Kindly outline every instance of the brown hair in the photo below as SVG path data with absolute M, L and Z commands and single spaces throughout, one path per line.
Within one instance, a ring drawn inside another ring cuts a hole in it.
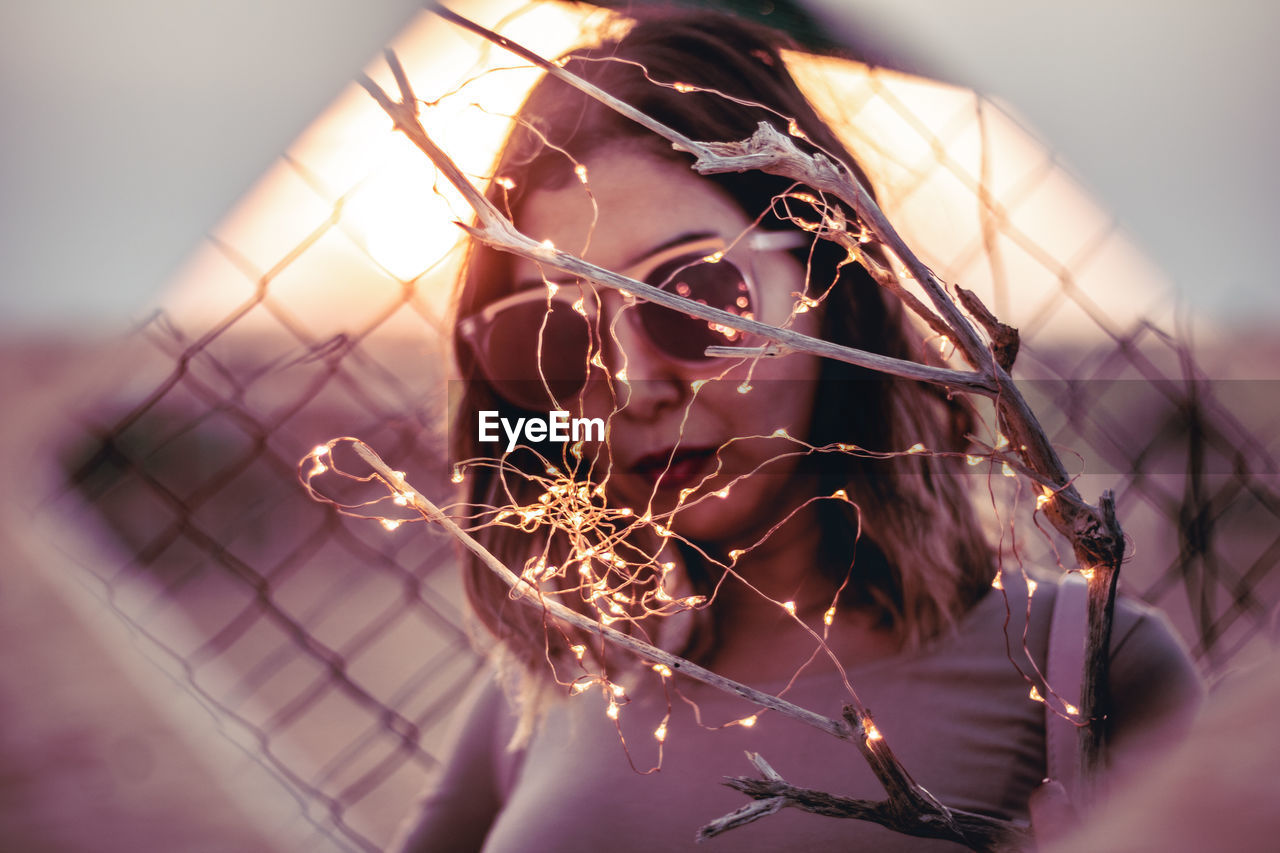
M 814 494 L 830 494 L 841 487 L 860 508 L 862 536 L 855 544 L 856 521 L 835 502 L 818 502 L 824 565 L 843 574 L 856 547 L 856 563 L 844 602 L 873 609 L 905 643 L 915 642 L 939 632 L 989 588 L 994 571 L 993 554 L 980 528 L 963 481 L 946 460 L 923 454 L 876 460 L 852 456 L 807 457 L 799 472 L 815 482 Z M 793 119 L 811 144 L 844 163 L 870 186 L 849 153 L 809 104 L 786 69 L 779 50 L 787 45 L 778 33 L 723 15 L 701 12 L 641 18 L 625 35 L 568 55 L 564 67 L 690 137 L 708 142 L 745 139 L 765 120 L 785 130 Z M 972 410 L 935 388 L 824 359 L 809 441 L 817 446 L 841 441 L 875 451 L 903 450 L 917 441 L 934 450 L 961 451 Z M 517 219 L 527 193 L 573 180 L 573 164 L 603 147 L 623 140 L 682 163 L 691 160 L 636 124 L 548 76 L 535 87 L 519 112 L 520 121 L 501 153 L 495 174 L 515 182 L 510 192 L 493 185 L 488 195 Z M 822 335 L 828 340 L 899 358 L 928 359 L 900 304 L 833 243 L 819 239 L 813 249 L 796 254 L 823 286 L 835 282 L 825 302 Z M 510 601 L 507 588 L 474 560 L 467 567 L 468 595 L 479 617 L 528 666 L 544 654 L 545 625 L 535 610 Z M 484 455 L 473 429 L 478 410 L 495 409 L 509 416 L 512 408 L 487 385 L 467 344 L 455 336 L 455 353 L 465 386 L 452 434 L 455 460 Z M 457 299 L 458 317 L 467 317 L 514 290 L 510 256 L 473 244 Z M 708 177 L 754 219 L 764 213 L 766 228 L 789 228 L 774 200 L 795 187 L 789 180 L 759 172 Z M 481 540 L 516 571 L 531 554 L 529 538 L 503 527 L 482 530 Z M 492 470 L 475 469 L 468 474 L 468 501 L 491 504 L 498 484 Z M 709 588 L 715 580 L 696 559 L 686 560 L 694 587 Z M 650 81 L 687 84 L 724 93 L 682 92 Z

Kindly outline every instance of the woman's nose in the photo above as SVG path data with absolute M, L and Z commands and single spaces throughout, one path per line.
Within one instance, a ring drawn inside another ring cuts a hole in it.
M 620 407 L 625 404 L 623 411 L 638 419 L 652 419 L 683 402 L 691 388 L 690 381 L 681 364 L 659 351 L 640 327 L 631 309 L 623 309 L 612 329 L 613 333 L 605 343 L 607 358 L 617 383 L 617 399 Z

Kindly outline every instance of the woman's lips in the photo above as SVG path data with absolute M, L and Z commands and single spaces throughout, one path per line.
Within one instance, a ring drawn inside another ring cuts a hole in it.
M 629 466 L 628 471 L 635 476 L 644 479 L 651 486 L 662 490 L 686 488 L 699 481 L 715 456 L 715 447 L 703 448 L 680 448 L 673 451 L 669 449 L 656 453 L 645 455 Z

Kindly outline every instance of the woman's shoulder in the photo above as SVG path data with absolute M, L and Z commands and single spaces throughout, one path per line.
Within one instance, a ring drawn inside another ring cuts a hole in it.
M 1126 596 L 1118 599 L 1112 637 L 1109 683 L 1115 708 L 1111 728 L 1115 741 L 1120 744 L 1141 730 L 1155 734 L 1156 728 L 1179 734 L 1186 729 L 1199 709 L 1205 694 L 1203 680 L 1185 644 L 1168 619 L 1158 608 L 1137 599 Z

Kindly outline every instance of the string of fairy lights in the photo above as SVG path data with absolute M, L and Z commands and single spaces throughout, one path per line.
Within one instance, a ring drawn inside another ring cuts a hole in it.
M 722 555 L 709 553 L 681 534 L 679 514 L 703 502 L 727 499 L 735 486 L 780 460 L 814 454 L 843 454 L 883 460 L 920 455 L 963 458 L 967 464 L 1016 481 L 1020 490 L 1025 474 L 1036 484 L 1034 514 L 1041 513 L 1058 491 L 1026 469 L 1010 451 L 1008 439 L 987 425 L 995 440 L 971 453 L 940 452 L 918 443 L 899 451 L 879 452 L 844 443 L 815 446 L 781 428 L 769 434 L 730 437 L 716 449 L 713 463 L 697 483 L 680 490 L 672 509 L 656 512 L 657 482 L 644 506 L 617 505 L 611 498 L 612 456 L 608 445 L 609 423 L 629 402 L 626 352 L 617 335 L 620 310 L 601 328 L 601 313 L 588 311 L 587 298 L 600 305 L 596 284 L 586 278 L 568 286 L 544 276 L 547 316 L 560 289 L 571 285 L 583 289 L 571 308 L 593 324 L 584 370 L 601 371 L 616 402 L 606 421 L 605 441 L 594 447 L 582 440 L 568 445 L 556 461 L 535 453 L 540 469 L 514 463 L 508 453 L 456 462 L 450 481 L 460 487 L 471 473 L 487 468 L 497 478 L 492 503 L 476 505 L 458 500 L 440 510 L 468 534 L 501 529 L 528 542 L 524 563 L 510 569 L 517 580 L 512 594 L 542 607 L 553 601 L 566 604 L 600 625 L 648 638 L 656 635 L 661 620 L 713 607 L 725 583 L 741 584 L 783 612 L 814 639 L 813 655 L 798 663 L 792 682 L 819 654 L 829 657 L 843 677 L 844 669 L 827 643 L 847 577 L 832 597 L 819 626 L 806 623 L 797 613 L 795 601 L 772 599 L 736 570 L 739 561 L 766 542 L 781 526 L 817 501 L 839 501 L 860 518 L 859 508 L 843 489 L 812 497 L 791 509 L 757 540 Z M 418 493 L 399 471 L 390 476 L 347 468 L 334 455 L 348 446 L 364 446 L 358 438 L 342 437 L 317 446 L 299 462 L 299 476 L 310 495 L 345 514 L 367 518 L 393 532 L 408 523 L 433 520 L 418 505 Z M 858 263 L 913 308 L 920 304 L 901 287 L 911 276 L 894 265 L 892 253 L 858 222 L 853 230 L 843 209 L 820 194 L 795 187 L 782 194 L 724 249 L 700 258 L 701 263 L 718 263 L 771 212 L 813 238 L 833 240 L 848 252 L 844 263 Z M 596 687 L 605 699 L 605 715 L 617 724 L 630 697 L 604 651 L 549 618 L 546 629 L 563 634 L 575 671 L 565 673 L 548 654 L 554 680 L 573 697 Z M 741 396 L 752 392 L 751 376 L 764 350 L 744 352 L 716 376 L 692 382 L 679 431 L 662 473 L 669 471 L 690 413 L 706 383 L 732 381 Z M 722 455 L 735 441 L 780 440 L 787 448 L 712 491 L 706 487 L 723 473 Z M 693 550 L 723 574 L 708 595 L 681 594 L 681 570 L 673 542 Z M 1029 654 L 1030 673 L 1010 653 L 1009 660 L 1029 686 L 1028 696 L 1078 725 L 1086 725 L 1078 709 L 1048 688 L 1049 702 L 1040 687 L 1046 681 Z M 778 328 L 788 328 L 798 316 L 821 307 L 834 289 L 836 279 L 814 286 L 807 268 L 803 292 L 793 293 L 788 315 Z M 667 690 L 667 711 L 651 734 L 658 747 L 658 768 L 671 721 L 671 689 L 678 690 L 672 668 L 647 660 L 636 665 Z M 380 487 L 377 496 L 356 502 L 341 501 L 320 483 L 326 476 Z M 593 205 L 588 243 L 600 216 L 586 166 L 558 147 Z M 921 337 L 945 357 L 956 348 L 948 335 L 936 330 Z M 697 723 L 705 728 L 754 727 L 766 708 L 717 726 Z M 649 80 L 678 92 L 720 93 L 681 82 Z M 740 333 L 730 326 L 708 321 L 709 327 L 733 345 Z M 862 735 L 869 746 L 882 741 L 882 735 L 867 716 Z M 611 373 L 603 358 L 607 339 L 622 361 Z M 1011 608 L 1002 565 L 992 583 Z M 491 181 L 505 193 L 517 187 L 512 178 L 498 174 Z M 808 139 L 793 119 L 783 115 L 792 136 Z M 1025 577 L 1027 613 L 1037 581 Z M 729 373 L 743 366 L 746 377 L 729 379 Z M 844 684 L 855 704 L 858 696 L 846 677 Z M 550 383 L 539 369 L 546 392 L 554 400 Z
M 765 438 L 785 441 L 796 449 L 775 455 L 755 469 L 738 475 L 717 491 L 697 494 L 719 471 L 719 463 L 696 484 L 680 491 L 675 508 L 663 513 L 610 505 L 605 479 L 593 484 L 543 459 L 544 469 L 534 474 L 504 458 L 480 457 L 457 463 L 450 481 L 461 486 L 469 472 L 484 467 L 533 486 L 538 495 L 532 501 L 479 506 L 459 501 L 441 508 L 470 534 L 496 527 L 528 537 L 530 554 L 518 571 L 519 595 L 544 606 L 548 600 L 562 600 L 590 615 L 599 624 L 652 636 L 660 619 L 713 606 L 723 583 L 741 583 L 781 610 L 814 638 L 814 651 L 808 659 L 798 663 L 787 687 L 820 655 L 827 655 L 842 674 L 844 669 L 827 643 L 847 576 L 822 615 L 822 628 L 816 630 L 797 615 L 795 601 L 772 599 L 735 570 L 739 560 L 768 541 L 777 529 L 817 500 L 838 501 L 858 511 L 844 489 L 811 498 L 793 509 L 757 540 L 718 559 L 678 532 L 678 513 L 701 502 L 727 498 L 734 485 L 758 473 L 764 465 L 792 456 L 820 453 L 853 454 L 883 460 L 916 455 L 958 456 L 929 450 L 919 443 L 899 452 L 873 452 L 844 443 L 814 446 L 780 429 L 771 434 L 730 438 L 719 450 L 736 441 Z M 335 458 L 335 449 L 363 442 L 344 436 L 315 447 L 300 463 L 300 478 L 313 498 L 335 506 L 340 512 L 376 521 L 390 532 L 415 521 L 431 521 L 426 513 L 385 512 L 380 508 L 414 509 L 416 491 L 399 471 L 394 478 L 346 470 Z M 627 688 L 610 674 L 611 660 L 581 639 L 567 643 L 578 671 L 564 675 L 549 657 L 555 681 L 573 697 L 597 686 L 606 700 L 605 715 L 616 723 L 628 699 Z M 679 561 L 667 558 L 672 540 L 694 549 L 724 573 L 710 595 L 679 595 Z M 355 503 L 342 503 L 327 495 L 315 480 L 326 475 L 383 486 L 385 494 Z M 660 768 L 671 714 L 670 700 L 673 672 L 666 664 L 646 662 L 641 668 L 660 680 L 667 697 L 667 710 L 652 736 L 659 746 L 658 762 L 646 773 Z M 1046 704 L 1043 675 L 1032 658 L 1030 673 L 1010 654 L 1009 661 L 1028 684 L 1028 699 Z M 1048 687 L 1049 707 L 1077 725 L 1083 725 L 1079 710 Z M 969 465 L 998 462 L 1003 476 L 1017 477 L 995 450 L 991 455 L 962 454 Z M 698 724 L 707 729 L 756 726 L 764 709 L 719 725 Z M 1038 582 L 1024 575 L 1027 614 Z M 564 560 L 550 559 L 553 541 L 566 545 Z M 995 589 L 1005 592 L 1002 567 L 991 582 Z M 1036 513 L 1046 505 L 1052 494 L 1037 494 Z M 873 726 L 865 736 L 872 741 L 881 739 Z M 620 741 L 630 761 L 632 756 L 619 730 Z M 505 487 L 497 490 L 509 495 L 522 490 Z M 845 681 L 850 698 L 857 700 L 856 691 Z M 581 446 L 569 450 L 569 455 L 581 456 Z M 547 630 L 565 630 L 551 621 Z M 1006 609 L 1014 601 L 1005 595 Z M 1019 644 L 1025 651 L 1026 633 Z

